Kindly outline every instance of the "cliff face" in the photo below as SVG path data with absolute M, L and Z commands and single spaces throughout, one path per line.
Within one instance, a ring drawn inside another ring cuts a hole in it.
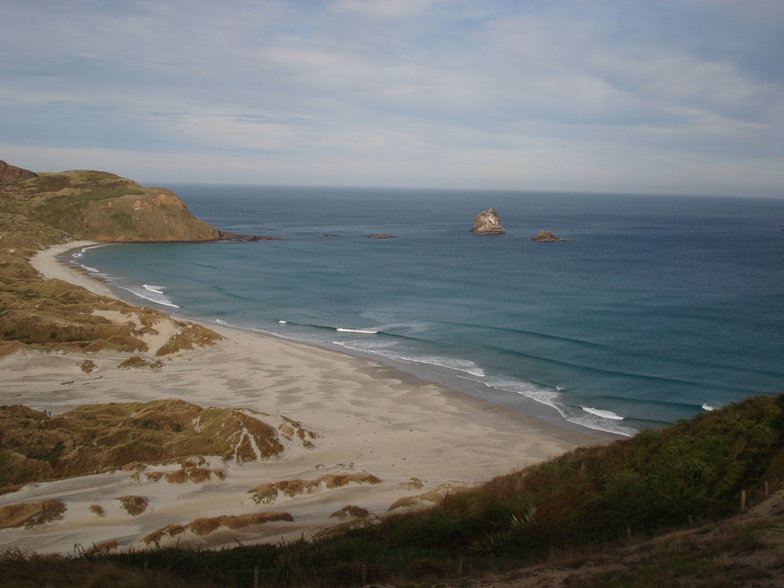
M 170 191 L 157 188 L 142 188 L 137 182 L 104 172 L 77 170 L 14 181 L 0 186 L 0 212 L 21 215 L 32 221 L 57 230 L 75 239 L 122 242 L 174 241 L 202 241 L 220 239 L 220 234 L 214 227 L 193 217 L 179 198 Z

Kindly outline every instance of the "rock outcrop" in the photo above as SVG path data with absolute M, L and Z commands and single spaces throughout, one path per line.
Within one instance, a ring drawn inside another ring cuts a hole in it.
M 0 159 L 0 182 L 7 182 L 36 177 L 39 177 L 34 172 L 25 169 L 10 165 Z
M 499 217 L 494 208 L 486 210 L 474 217 L 474 225 L 470 232 L 475 234 L 484 235 L 495 235 L 507 233 L 501 224 Z
M 553 235 L 551 232 L 547 231 L 541 230 L 537 236 L 530 239 L 531 241 L 538 242 L 557 242 L 566 241 L 565 239 L 559 238 Z

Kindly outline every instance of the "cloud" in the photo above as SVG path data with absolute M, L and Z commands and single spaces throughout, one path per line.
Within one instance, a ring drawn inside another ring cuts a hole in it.
M 12 149 L 6 160 L 28 149 L 73 149 L 75 153 L 136 153 L 140 176 L 181 181 L 194 173 L 188 157 L 201 162 L 197 168 L 219 174 L 221 167 L 204 163 L 210 155 L 223 166 L 234 160 L 234 179 L 243 182 L 362 184 L 455 185 L 536 188 L 636 191 L 727 191 L 708 176 L 730 167 L 736 175 L 732 183 L 758 193 L 783 194 L 777 183 L 784 157 L 784 75 L 777 49 L 784 38 L 784 11 L 780 2 L 735 3 L 692 0 L 676 3 L 560 0 L 549 2 L 434 0 L 343 0 L 325 3 L 238 0 L 230 6 L 190 1 L 116 3 L 98 0 L 79 0 L 66 4 L 44 0 L 34 3 L 5 3 L 0 10 L 0 140 Z

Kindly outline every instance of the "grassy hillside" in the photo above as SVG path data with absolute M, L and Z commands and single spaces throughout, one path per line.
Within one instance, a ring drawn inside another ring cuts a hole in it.
M 220 234 L 214 227 L 193 217 L 179 198 L 170 191 L 158 188 L 142 188 L 138 183 L 106 172 L 77 170 L 0 183 L 0 213 L 19 215 L 46 227 L 56 229 L 76 239 L 123 242 L 158 241 L 199 241 L 220 239 Z
M 143 188 L 134 182 L 106 172 L 74 171 L 27 178 L 21 169 L 10 181 L 0 181 L 0 356 L 25 349 L 79 351 L 100 351 L 145 352 L 147 347 L 141 337 L 165 318 L 164 314 L 148 308 L 137 309 L 114 299 L 96 296 L 85 290 L 57 280 L 43 281 L 27 260 L 37 252 L 49 246 L 80 239 L 103 241 L 198 241 L 218 239 L 221 235 L 215 228 L 194 218 L 175 195 L 165 190 Z M 212 343 L 218 338 L 213 332 L 193 325 L 173 350 Z M 95 312 L 116 311 L 130 317 L 132 312 L 139 321 L 116 324 Z
M 547 570 L 546 561 L 557 562 L 561 579 L 581 577 L 580 581 L 546 584 L 578 586 L 736 586 L 781 574 L 784 556 L 776 556 L 784 539 L 783 501 L 764 516 L 744 521 L 720 522 L 741 510 L 741 493 L 745 491 L 747 505 L 755 505 L 780 488 L 784 479 L 784 395 L 777 397 L 755 397 L 659 431 L 648 431 L 607 446 L 575 450 L 555 459 L 497 479 L 479 487 L 450 495 L 429 511 L 392 516 L 360 528 L 337 528 L 330 536 L 288 544 L 262 545 L 210 552 L 181 549 L 162 549 L 108 555 L 84 554 L 69 563 L 75 571 L 89 565 L 136 574 L 148 568 L 162 584 L 188 578 L 191 585 L 249 586 L 256 567 L 263 586 L 339 586 L 369 583 L 441 583 L 464 574 L 497 573 L 531 564 Z M 537 574 L 526 569 L 504 575 L 510 586 L 529 586 L 522 581 Z M 687 529 L 646 542 L 647 537 L 680 528 Z M 19 554 L 9 553 L 0 565 L 13 561 L 20 566 Z M 735 561 L 768 561 L 763 565 L 726 563 Z

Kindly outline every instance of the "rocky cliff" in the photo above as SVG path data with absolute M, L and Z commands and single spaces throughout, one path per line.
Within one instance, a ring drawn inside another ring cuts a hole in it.
M 474 217 L 474 225 L 470 232 L 475 234 L 486 235 L 495 235 L 507 233 L 501 224 L 499 217 L 494 208 L 486 210 Z

